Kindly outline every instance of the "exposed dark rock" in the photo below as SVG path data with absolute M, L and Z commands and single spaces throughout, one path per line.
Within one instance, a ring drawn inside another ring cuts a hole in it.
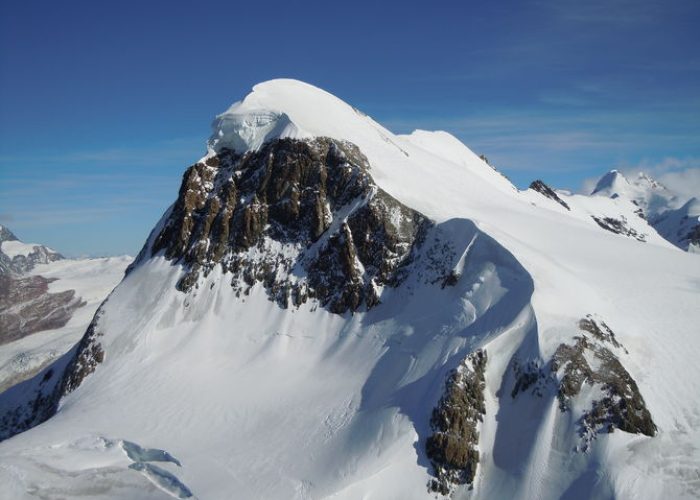
M 584 450 L 599 431 L 612 432 L 616 428 L 626 432 L 644 434 L 653 437 L 656 433 L 656 427 L 636 383 L 613 352 L 601 343 L 608 343 L 617 348 L 622 348 L 609 327 L 601 322 L 601 327 L 589 316 L 580 322 L 579 327 L 592 335 L 594 339 L 582 335 L 575 338 L 575 343 L 571 345 L 561 344 L 552 358 L 551 371 L 561 376 L 558 395 L 561 411 L 569 410 L 571 400 L 580 393 L 584 384 L 599 387 L 602 397 L 594 402 L 592 408 L 586 411 L 581 419 L 581 435 L 584 440 Z
M 102 334 L 96 330 L 96 325 L 100 314 L 99 309 L 78 345 L 74 356 L 68 365 L 61 383 L 60 398 L 76 389 L 87 376 L 95 371 L 97 365 L 104 361 L 104 352 L 99 341 Z
M 596 339 L 602 342 L 607 342 L 611 344 L 615 347 L 625 349 L 617 340 L 614 333 L 604 321 L 600 321 L 600 327 L 590 314 L 579 321 L 579 328 L 584 331 L 589 333 Z
M 616 429 L 631 433 L 637 433 L 652 436 L 656 435 L 656 427 L 635 382 L 611 349 L 618 349 L 627 353 L 605 322 L 595 320 L 590 314 L 578 323 L 582 334 L 574 337 L 574 342 L 570 344 L 563 343 L 559 345 L 548 364 L 542 367 L 536 359 L 523 364 L 516 356 L 511 364 L 516 380 L 510 395 L 514 398 L 527 391 L 536 396 L 542 396 L 553 389 L 559 402 L 561 412 L 571 411 L 573 402 L 587 385 L 601 394 L 583 414 L 579 422 L 584 452 L 599 432 L 612 432 Z
M 456 285 L 461 277 L 461 274 L 456 271 L 457 270 L 453 270 L 447 274 L 444 278 L 441 284 L 441 288 L 456 286 Z
M 403 205 L 375 185 L 370 175 L 368 161 L 352 143 L 324 138 L 311 140 L 280 139 L 270 142 L 258 151 L 241 154 L 227 150 L 192 166 L 185 173 L 179 196 L 163 228 L 154 240 L 152 253 L 164 252 L 165 256 L 186 266 L 187 272 L 177 285 L 179 289 L 186 292 L 196 287 L 201 276 L 205 276 L 217 265 L 230 274 L 232 286 L 241 294 L 257 283 L 262 283 L 271 299 L 283 307 L 296 306 L 313 297 L 332 312 L 340 313 L 371 307 L 378 303 L 381 287 L 398 285 L 405 278 L 405 272 L 431 223 L 421 214 Z
M 74 289 L 56 293 L 48 293 L 48 284 L 53 281 L 40 276 L 18 277 L 11 274 L 0 274 L 0 345 L 19 339 L 36 332 L 63 327 L 70 319 L 74 311 L 86 303 L 76 297 Z
M 646 242 L 646 234 L 638 233 L 635 229 L 628 227 L 627 219 L 623 216 L 619 219 L 608 217 L 601 217 L 591 216 L 596 223 L 602 228 L 615 234 L 618 234 L 630 237 L 642 242 Z
M 530 184 L 529 188 L 543 195 L 544 196 L 553 200 L 568 210 L 571 210 L 567 203 L 562 200 L 553 189 L 552 189 L 541 180 L 535 180 Z
M 594 381 L 594 373 L 586 358 L 585 354 L 588 349 L 593 349 L 586 336 L 577 336 L 575 344 L 571 345 L 565 344 L 560 344 L 553 356 L 551 364 L 551 371 L 555 373 L 561 373 L 557 396 L 559 400 L 559 406 L 562 411 L 570 410 L 570 400 L 579 394 L 581 391 L 583 384 L 587 382 L 592 385 Z
M 479 459 L 478 443 L 479 439 L 478 423 L 482 421 L 485 410 L 484 392 L 485 388 L 485 372 L 487 360 L 486 351 L 478 350 L 468 356 L 457 369 L 453 370 L 448 377 L 443 395 L 432 414 L 431 425 L 433 433 L 426 441 L 426 453 L 433 467 L 436 478 L 430 481 L 428 485 L 429 489 L 445 495 L 449 494 L 453 486 L 473 483 Z
M 539 360 L 531 360 L 526 363 L 522 363 L 516 356 L 512 363 L 512 367 L 515 377 L 515 383 L 510 395 L 513 399 L 520 393 L 530 391 L 532 395 L 542 397 L 547 385 L 551 380 L 547 373 L 540 365 Z
M 595 434 L 600 431 L 611 432 L 616 428 L 629 433 L 643 434 L 649 436 L 655 436 L 657 429 L 635 382 L 616 356 L 606 349 L 597 349 L 594 354 L 602 363 L 600 368 L 594 372 L 593 381 L 602 384 L 602 389 L 605 394 L 602 399 L 594 401 L 592 408 L 584 414 L 581 424 L 584 437 Z
M 633 204 L 639 207 L 633 212 L 636 214 L 642 219 L 647 220 L 647 217 L 643 208 L 639 206 L 639 203 L 635 200 L 630 200 Z
M 480 154 L 479 157 L 485 163 L 493 168 L 493 167 L 490 162 L 488 158 L 485 154 Z

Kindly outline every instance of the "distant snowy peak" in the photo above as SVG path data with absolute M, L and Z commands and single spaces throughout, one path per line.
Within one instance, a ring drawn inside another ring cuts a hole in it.
M 0 243 L 7 241 L 15 241 L 19 239 L 7 228 L 7 227 L 0 225 Z
M 621 194 L 626 193 L 630 190 L 631 186 L 628 180 L 622 173 L 617 170 L 611 170 L 599 179 L 599 180 L 591 194 L 605 194 L 611 196 L 621 195 Z
M 646 187 L 647 189 L 666 190 L 668 189 L 658 181 L 654 179 L 647 174 L 643 172 L 639 172 L 637 179 L 633 183 L 637 186 L 642 187 Z
M 630 180 L 617 170 L 611 170 L 600 179 L 591 194 L 607 196 L 612 198 L 623 197 L 638 205 L 643 211 L 645 217 L 651 218 L 669 209 L 677 207 L 683 203 L 678 200 L 678 196 L 652 177 L 643 172 L 639 172 L 634 180 Z
M 681 249 L 692 252 L 700 247 L 700 224 L 696 212 L 697 202 L 695 198 L 684 200 L 671 190 L 647 174 L 641 171 L 633 181 L 629 181 L 623 174 L 616 170 L 612 170 L 603 176 L 598 182 L 591 195 L 604 196 L 628 200 L 638 207 L 637 213 L 648 220 L 649 224 L 665 239 Z
M 13 273 L 22 274 L 32 269 L 39 264 L 44 264 L 58 260 L 63 259 L 62 255 L 43 245 L 37 244 L 25 243 L 21 241 L 6 227 L 0 225 L 0 274 Z

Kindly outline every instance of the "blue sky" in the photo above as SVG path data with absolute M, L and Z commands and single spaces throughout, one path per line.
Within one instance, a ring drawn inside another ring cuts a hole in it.
M 478 153 L 483 153 L 521 188 L 537 177 L 557 187 L 577 189 L 588 179 L 614 167 L 641 168 L 660 174 L 697 174 L 700 170 L 700 4 L 697 0 L 607 0 L 403 2 L 172 2 L 4 1 L 0 7 L 0 223 L 9 226 L 25 241 L 44 242 L 69 255 L 135 254 L 164 209 L 174 200 L 183 170 L 202 155 L 212 117 L 246 94 L 256 82 L 278 77 L 299 78 L 328 90 L 401 134 L 419 128 L 449 130 Z

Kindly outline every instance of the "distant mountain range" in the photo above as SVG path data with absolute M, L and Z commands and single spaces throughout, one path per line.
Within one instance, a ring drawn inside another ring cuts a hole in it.
M 70 349 L 82 336 L 95 310 L 121 278 L 126 267 L 131 260 L 128 256 L 98 259 L 66 259 L 60 254 L 42 244 L 28 244 L 21 241 L 6 227 L 0 225 L 0 392 L 32 376 L 49 363 Z
M 700 253 L 700 202 L 696 196 L 685 200 L 679 195 L 644 173 L 640 173 L 634 180 L 630 181 L 620 171 L 612 170 L 600 179 L 592 194 L 617 198 L 622 198 L 630 201 L 639 207 L 638 214 L 647 219 L 650 225 L 656 229 L 659 234 L 673 244 L 686 251 Z

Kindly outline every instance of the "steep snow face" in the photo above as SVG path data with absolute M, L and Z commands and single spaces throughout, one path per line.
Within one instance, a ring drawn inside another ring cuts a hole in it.
M 419 133 L 399 138 L 331 95 L 303 83 L 284 80 L 263 83 L 230 110 L 231 122 L 215 132 L 209 155 L 188 170 L 179 197 L 152 233 L 138 261 L 101 308 L 79 345 L 38 375 L 0 396 L 0 431 L 13 433 L 36 424 L 57 410 L 49 421 L 0 443 L 0 480 L 16 498 L 98 495 L 109 497 L 294 498 L 433 498 L 436 491 L 472 498 L 697 497 L 700 431 L 696 379 L 698 381 L 700 261 L 675 249 L 651 231 L 642 241 L 604 228 L 593 218 L 622 220 L 638 234 L 650 230 L 629 200 L 559 195 L 568 208 L 534 190 L 519 192 L 479 159 L 445 135 Z M 323 207 L 294 201 L 295 186 L 308 200 L 320 200 L 323 170 L 366 172 L 369 185 L 430 222 L 405 279 L 396 286 L 377 286 L 375 306 L 332 311 L 317 297 L 284 308 L 272 293 L 280 277 L 299 281 L 309 276 L 306 267 L 335 237 L 340 244 L 327 260 L 326 277 L 351 277 L 339 284 L 341 292 L 376 276 L 372 256 L 383 262 L 391 257 L 373 236 L 402 223 L 392 210 L 376 210 L 365 225 L 350 223 L 363 194 Z M 352 144 L 368 161 L 365 169 L 330 160 L 321 137 Z M 230 285 L 234 276 L 251 262 L 275 264 L 254 274 L 244 291 Z M 189 287 L 178 287 L 198 264 L 201 268 Z M 296 245 L 299 226 L 315 236 Z M 253 161 L 261 152 L 273 153 L 271 163 Z M 283 236 L 285 227 L 291 230 L 292 253 Z M 233 269 L 222 255 L 237 256 Z M 276 266 L 289 258 L 293 266 Z M 166 245 L 155 245 L 164 233 Z

